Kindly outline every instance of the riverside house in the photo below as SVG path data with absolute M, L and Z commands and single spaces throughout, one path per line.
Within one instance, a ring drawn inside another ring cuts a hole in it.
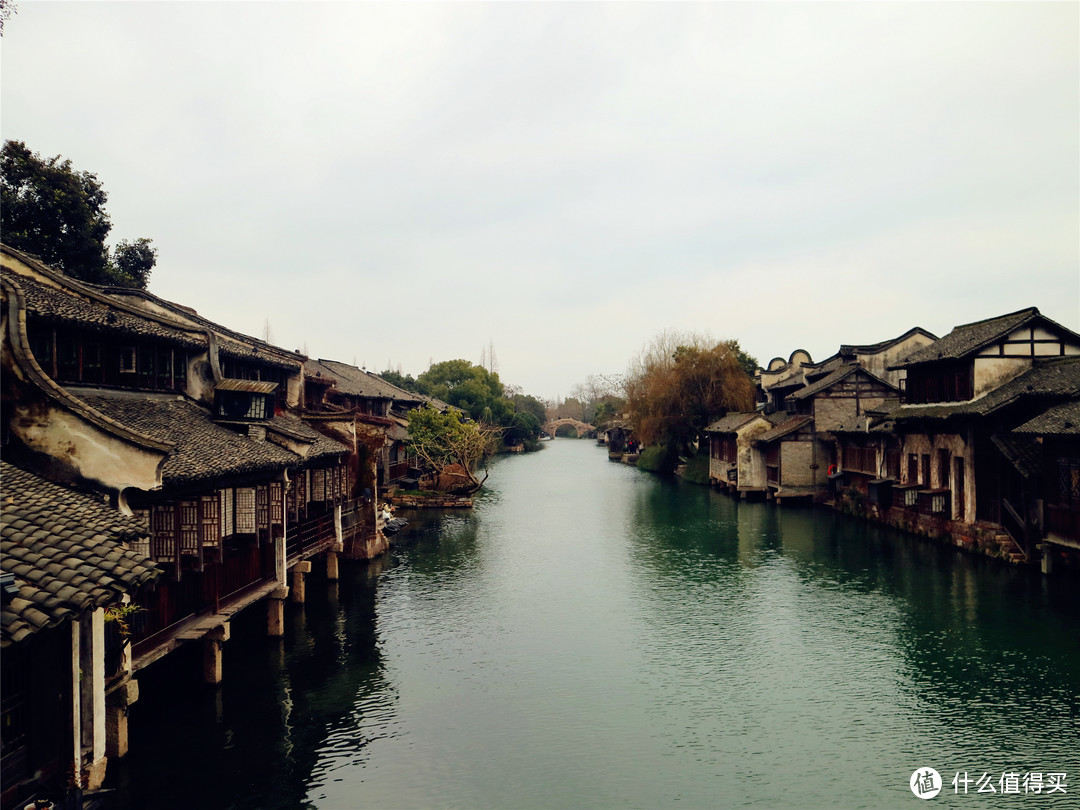
M 763 415 L 773 423 L 768 429 L 743 429 L 744 468 L 751 476 L 758 476 L 757 470 L 764 470 L 764 487 L 771 498 L 822 501 L 829 495 L 830 473 L 838 464 L 839 454 L 835 432 L 842 431 L 864 419 L 866 413 L 899 396 L 904 372 L 892 368 L 892 363 L 935 340 L 932 334 L 916 326 L 897 338 L 873 344 L 841 346 L 838 352 L 821 363 L 813 363 L 809 353 L 801 349 L 793 352 L 787 362 L 775 357 L 758 377 Z M 738 486 L 741 491 L 750 492 L 762 485 L 755 477 L 753 482 Z M 717 436 L 718 441 L 730 443 L 732 438 Z
M 1080 337 L 1030 308 L 954 328 L 947 336 L 914 351 L 887 368 L 903 389 L 848 414 L 829 429 L 836 442 L 837 479 L 828 499 L 836 507 L 989 554 L 1052 567 L 1055 550 L 1080 549 L 1071 473 L 1077 456 L 1075 435 L 1068 414 L 1080 395 Z M 794 400 L 814 394 L 811 387 L 791 395 Z
M 337 554 L 342 548 L 342 507 L 354 482 L 344 461 L 352 448 L 313 429 L 300 418 L 304 357 L 207 321 L 192 310 L 142 292 L 78 283 L 23 253 L 2 247 L 2 434 L 4 458 L 55 482 L 93 493 L 143 530 L 129 545 L 159 576 L 126 593 L 134 611 L 129 618 L 129 678 L 185 642 L 203 645 L 205 680 L 221 681 L 221 647 L 229 638 L 229 617 L 259 602 L 266 604 L 268 633 L 283 633 L 283 599 L 303 600 L 303 577 L 318 556 L 336 578 Z M 117 711 L 110 739 L 126 740 L 126 712 Z M 110 691 L 110 699 L 120 706 L 138 695 L 134 687 Z M 3 571 L 19 578 L 5 553 Z M 110 753 L 123 756 L 125 746 L 117 744 Z
M 163 574 L 161 568 L 133 549 L 148 542 L 148 529 L 143 522 L 124 516 L 92 495 L 55 484 L 6 461 L 0 461 L 0 476 L 3 486 L 3 510 L 0 514 L 0 551 L 3 561 L 0 618 L 0 674 L 3 698 L 0 720 L 0 802 L 5 807 L 20 807 L 39 795 L 63 797 L 68 785 L 92 791 L 100 786 L 109 756 L 127 748 L 123 706 L 132 699 L 134 683 L 130 679 L 131 647 L 123 631 L 124 608 Z

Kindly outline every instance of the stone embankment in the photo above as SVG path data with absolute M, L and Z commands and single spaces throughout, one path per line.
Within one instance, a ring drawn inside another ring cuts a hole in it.
M 441 493 L 397 493 L 386 496 L 387 500 L 396 507 L 419 508 L 468 508 L 473 506 L 473 498 L 468 496 L 457 496 Z

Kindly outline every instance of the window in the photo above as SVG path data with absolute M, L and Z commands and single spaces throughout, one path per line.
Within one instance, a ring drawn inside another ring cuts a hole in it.
M 58 333 L 56 343 L 56 377 L 61 380 L 75 382 L 80 381 L 80 347 L 78 339 L 75 335 L 64 333 Z
M 126 346 L 121 348 L 119 358 L 119 370 L 121 374 L 135 374 L 137 367 L 137 354 L 135 346 Z
M 195 500 L 179 502 L 180 522 L 180 535 L 181 553 L 187 555 L 199 555 L 200 551 L 199 544 L 199 501 Z
M 200 497 L 199 540 L 202 548 L 220 546 L 221 530 L 221 500 L 219 495 L 205 495 Z
M 256 529 L 255 514 L 255 507 L 256 501 L 254 488 L 236 488 L 235 493 L 235 505 L 236 533 L 241 534 L 254 534 Z
M 268 418 L 268 396 L 241 391 L 217 391 L 217 413 L 219 417 L 231 419 L 260 420 Z
M 165 348 L 159 348 L 157 352 L 155 369 L 156 373 L 155 387 L 169 389 L 173 389 L 173 354 L 171 349 Z
M 950 487 L 950 453 L 948 449 L 938 449 L 938 476 L 939 480 L 938 484 L 939 488 L 946 489 Z
M 83 347 L 83 378 L 84 382 L 99 383 L 103 382 L 103 373 L 102 348 L 100 344 L 95 342 L 84 342 Z
M 36 325 L 27 330 L 31 351 L 42 370 L 51 377 L 55 372 L 53 365 L 53 330 L 49 327 L 42 327 Z

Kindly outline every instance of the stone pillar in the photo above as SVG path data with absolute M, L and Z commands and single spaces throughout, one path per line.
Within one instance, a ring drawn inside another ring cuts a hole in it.
M 223 646 L 230 636 L 230 625 L 226 622 L 212 630 L 203 638 L 204 663 L 204 681 L 208 684 L 218 684 L 222 682 L 223 678 L 222 658 Z
M 305 601 L 305 575 L 311 571 L 311 561 L 302 561 L 297 563 L 292 567 L 291 572 L 292 576 L 290 593 L 291 601 L 295 604 L 303 604 Z
M 267 602 L 267 636 L 274 638 L 282 638 L 284 634 L 284 601 L 288 596 L 290 588 L 282 586 L 270 593 Z
M 1041 570 L 1044 575 L 1050 575 L 1053 571 L 1053 567 L 1052 546 L 1048 543 L 1042 543 L 1042 549 Z
M 328 581 L 333 582 L 339 580 L 339 562 L 337 552 L 329 550 L 326 554 L 326 575 Z
M 106 721 L 106 756 L 120 758 L 125 757 L 129 750 L 128 729 L 128 717 L 129 707 L 137 701 L 139 693 L 138 683 L 133 677 L 111 691 L 107 698 Z

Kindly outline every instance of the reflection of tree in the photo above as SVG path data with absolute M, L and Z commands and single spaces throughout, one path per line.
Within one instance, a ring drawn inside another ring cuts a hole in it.
M 125 760 L 110 764 L 110 782 L 121 787 L 122 807 L 140 810 L 242 808 L 277 810 L 307 807 L 303 798 L 320 771 L 361 759 L 375 732 L 366 728 L 356 709 L 376 697 L 385 710 L 389 690 L 376 640 L 376 579 L 366 577 L 364 566 L 343 565 L 338 599 L 327 599 L 325 581 L 312 573 L 302 622 L 288 622 L 285 643 L 265 638 L 265 612 L 255 606 L 233 618 L 232 638 L 225 646 L 225 680 L 216 699 L 214 690 L 198 686 L 199 645 L 189 645 L 139 675 L 141 700 L 132 708 L 131 752 Z M 324 750 L 329 737 L 337 744 L 329 758 Z M 179 769 L 193 778 L 178 778 Z
M 876 710 L 880 727 L 920 738 L 928 753 L 956 758 L 955 767 L 1067 770 L 1080 746 L 1075 718 L 1080 712 L 1080 645 L 1075 627 L 1080 626 L 1080 606 L 1063 581 L 1050 580 L 919 538 L 820 509 L 797 509 L 742 503 L 672 482 L 642 490 L 634 508 L 634 558 L 651 584 L 637 596 L 651 632 L 642 644 L 656 649 L 655 659 L 710 642 L 727 663 L 740 657 L 796 671 L 852 697 L 846 711 L 866 722 Z M 795 698 L 805 697 L 794 684 Z

